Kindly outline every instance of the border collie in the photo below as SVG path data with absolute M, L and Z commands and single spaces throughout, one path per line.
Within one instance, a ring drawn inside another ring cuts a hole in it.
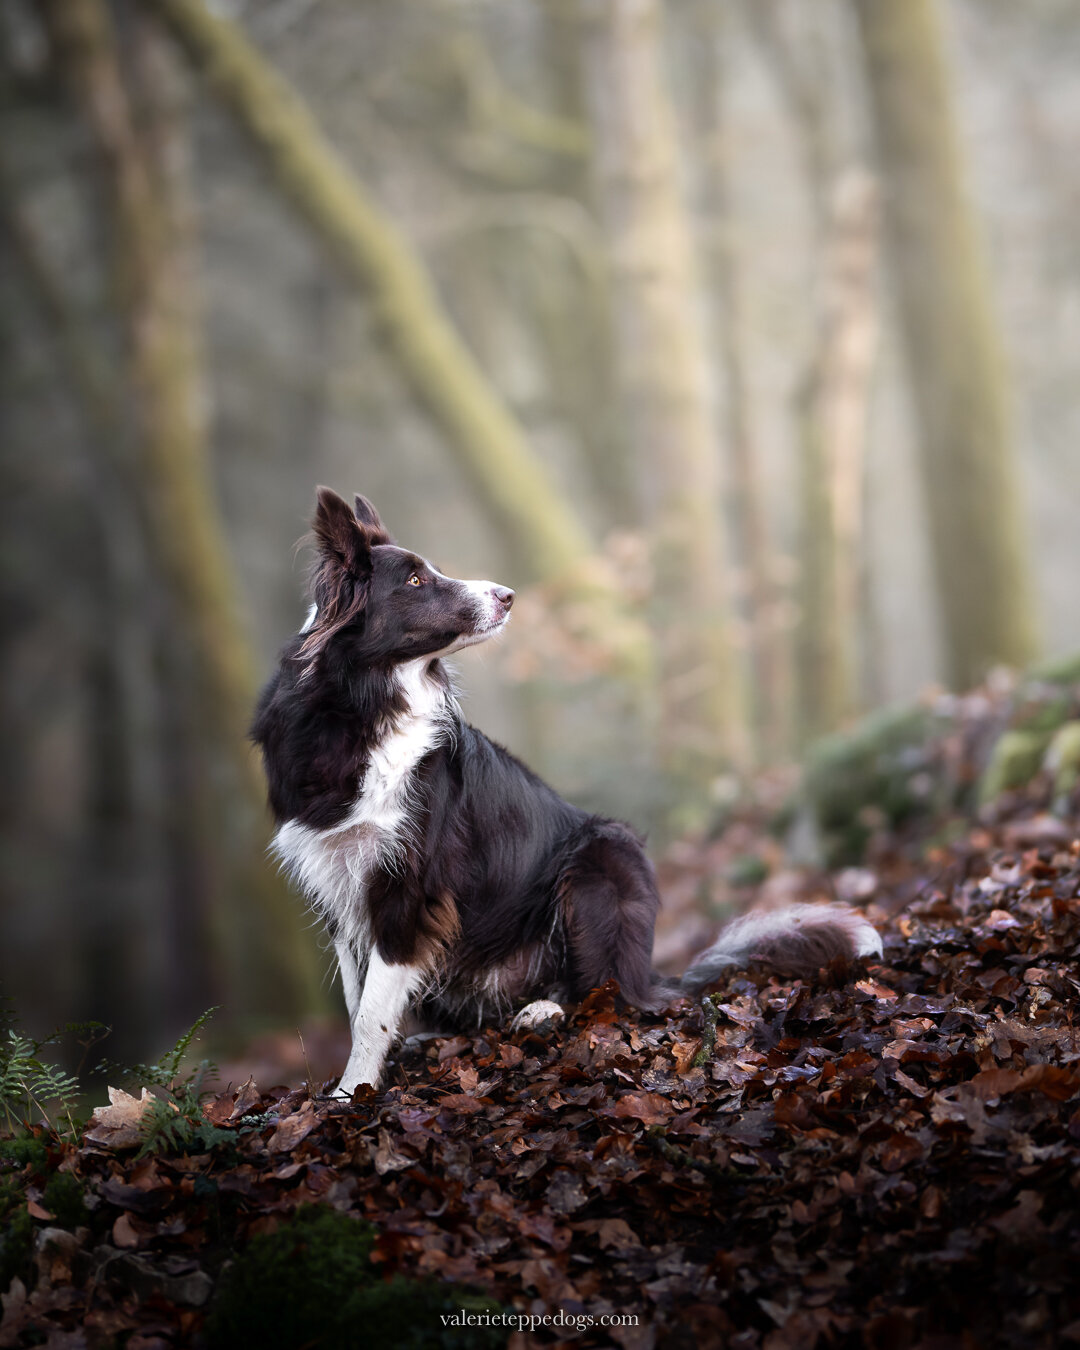
M 360 1083 L 377 1085 L 387 1057 L 409 1014 L 442 1026 L 503 1018 L 520 1003 L 530 1003 L 517 1020 L 525 1025 L 562 1011 L 553 1000 L 577 1001 L 591 988 L 613 977 L 630 1004 L 658 1010 L 679 993 L 698 991 L 728 967 L 759 957 L 786 973 L 814 973 L 827 962 L 881 954 L 879 935 L 860 914 L 839 906 L 798 905 L 736 919 L 678 980 L 664 980 L 649 967 L 659 892 L 641 839 L 626 825 L 576 809 L 514 757 L 463 721 L 442 657 L 499 633 L 508 620 L 515 592 L 492 582 L 452 580 L 419 555 L 396 545 L 370 502 L 358 495 L 354 509 L 331 489 L 319 488 L 314 530 L 318 549 L 308 621 L 283 651 L 278 670 L 261 696 L 252 733 L 263 754 L 277 829 L 273 849 L 326 924 L 338 959 L 352 1033 L 352 1050 L 337 1092 L 350 1096 Z

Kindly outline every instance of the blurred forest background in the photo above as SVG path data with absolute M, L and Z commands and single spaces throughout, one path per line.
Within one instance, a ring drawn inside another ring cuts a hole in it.
M 457 576 L 494 578 L 520 593 L 506 641 L 461 659 L 466 715 L 583 805 L 630 819 L 662 843 L 698 829 L 761 771 L 794 763 L 816 737 L 935 684 L 965 690 L 994 669 L 1080 648 L 1080 380 L 1080 83 L 1080 10 L 1065 0 L 158 0 L 6 0 L 0 8 L 0 291 L 3 602 L 0 980 L 32 1027 L 91 1016 L 116 1025 L 116 1054 L 158 1048 L 212 1001 L 234 1025 L 293 1021 L 332 1000 L 315 933 L 268 863 L 261 777 L 244 737 L 257 687 L 304 614 L 302 536 L 319 481 L 372 497 L 399 538 Z

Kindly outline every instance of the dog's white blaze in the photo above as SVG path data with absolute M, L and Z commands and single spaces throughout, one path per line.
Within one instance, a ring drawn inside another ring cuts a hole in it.
M 294 820 L 286 822 L 277 832 L 271 846 L 292 878 L 336 935 L 362 956 L 370 942 L 364 897 L 366 880 L 377 862 L 391 866 L 410 812 L 408 793 L 410 775 L 422 758 L 449 734 L 453 699 L 444 688 L 425 676 L 431 657 L 401 665 L 396 673 L 410 710 L 372 752 L 359 795 L 344 820 L 329 829 L 318 830 Z
M 313 628 L 318 612 L 318 608 L 316 604 L 311 604 L 309 611 L 303 626 L 299 630 L 300 635 L 306 634 Z
M 350 1057 L 337 1089 L 339 1094 L 350 1096 L 358 1084 L 367 1082 L 377 1087 L 389 1048 L 398 1034 L 412 998 L 425 981 L 427 973 L 423 966 L 386 963 L 374 949 L 370 954 L 363 988 L 355 1012 L 350 1011 L 353 1042 Z
M 501 630 L 509 616 L 509 612 L 497 601 L 495 593 L 499 588 L 497 584 L 486 580 L 461 580 L 447 577 L 432 566 L 432 570 L 440 579 L 449 581 L 468 592 L 479 604 L 479 618 L 488 625 L 479 632 L 461 636 L 436 654 L 441 657 L 458 651 L 465 647 L 485 641 Z

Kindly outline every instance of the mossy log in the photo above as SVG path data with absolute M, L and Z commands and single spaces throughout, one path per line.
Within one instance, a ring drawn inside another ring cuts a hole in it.
M 584 526 L 560 498 L 518 426 L 450 324 L 425 269 L 396 228 L 370 198 L 342 156 L 333 147 L 305 103 L 233 24 L 211 13 L 200 0 L 154 0 L 156 9 L 261 153 L 276 183 L 349 280 L 370 294 L 388 345 L 419 400 L 446 434 L 464 468 L 518 556 L 524 556 L 537 579 L 560 578 L 593 552 Z
M 978 797 L 980 804 L 992 802 L 1004 792 L 1022 787 L 1028 783 L 1040 769 L 1051 739 L 1050 733 L 1036 730 L 1011 729 L 1005 732 L 996 743 L 990 760 L 979 782 Z
M 1070 720 L 1057 729 L 1046 751 L 1044 766 L 1053 776 L 1053 797 L 1055 808 L 1066 803 L 1080 780 L 1080 720 Z
M 918 817 L 931 822 L 936 814 L 988 804 L 1004 792 L 1024 787 L 1042 770 L 1052 777 L 1054 805 L 1064 804 L 1080 780 L 1080 661 L 1074 657 L 1034 668 L 1019 683 L 1009 701 L 995 702 L 973 721 L 951 700 L 932 706 L 915 705 L 884 710 L 860 721 L 850 730 L 824 738 L 810 748 L 800 792 L 792 804 L 793 840 L 809 830 L 809 841 L 801 841 L 805 857 L 836 864 L 859 861 L 874 829 L 893 827 Z M 966 763 L 958 766 L 947 745 L 958 736 L 967 742 Z M 972 766 L 986 763 L 976 779 Z

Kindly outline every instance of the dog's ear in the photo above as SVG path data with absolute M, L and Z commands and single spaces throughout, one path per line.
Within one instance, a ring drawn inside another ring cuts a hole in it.
M 313 524 L 314 533 L 322 556 L 340 565 L 345 571 L 359 579 L 371 574 L 371 546 L 381 540 L 372 539 L 371 534 L 342 497 L 328 487 L 319 487 L 317 491 L 317 504 Z
M 372 547 L 383 540 L 360 520 L 346 501 L 330 488 L 320 487 L 317 491 L 317 504 L 312 526 L 319 553 L 312 572 L 310 587 L 316 610 L 311 624 L 306 629 L 300 653 L 310 668 L 316 657 L 339 630 L 361 617 L 365 608 L 372 574 Z
M 386 528 L 372 502 L 361 494 L 355 494 L 355 514 L 357 519 L 365 529 L 373 545 L 382 544 L 394 544 L 394 539 Z

